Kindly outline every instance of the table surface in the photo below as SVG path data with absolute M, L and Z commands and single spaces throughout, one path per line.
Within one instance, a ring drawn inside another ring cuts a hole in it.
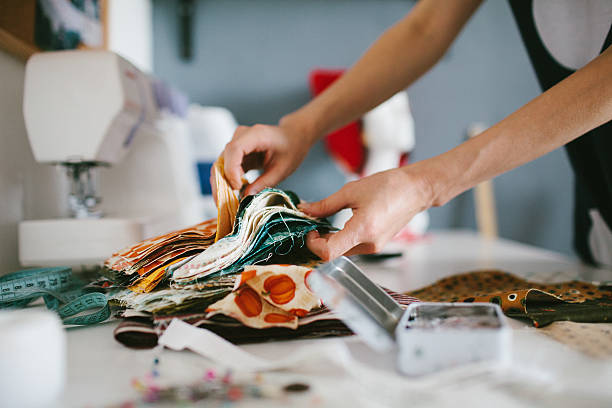
M 296 381 L 309 384 L 310 392 L 274 400 L 245 400 L 235 405 L 254 406 L 405 406 L 409 403 L 435 407 L 470 405 L 523 406 L 612 406 L 612 360 L 595 360 L 554 341 L 526 324 L 516 321 L 509 321 L 512 328 L 513 351 L 510 366 L 504 369 L 474 368 L 456 369 L 420 379 L 404 378 L 395 372 L 393 353 L 382 355 L 372 352 L 355 336 L 339 339 L 300 340 L 240 346 L 245 350 L 260 357 L 273 358 L 289 354 L 299 348 L 340 343 L 350 351 L 350 364 L 331 361 L 295 371 L 272 372 L 263 374 L 265 384 L 281 385 Z M 506 240 L 488 240 L 470 231 L 432 232 L 423 240 L 400 246 L 403 256 L 376 263 L 359 262 L 365 272 L 376 282 L 398 291 L 413 290 L 452 274 L 479 269 L 500 269 L 534 280 L 546 282 L 580 278 L 591 281 L 612 281 L 612 272 L 579 265 L 576 261 L 560 254 Z M 68 329 L 67 386 L 58 407 L 113 406 L 138 397 L 130 382 L 133 378 L 145 376 L 151 369 L 153 358 L 159 356 L 160 379 L 171 382 L 191 382 L 214 364 L 203 357 L 188 351 L 131 350 L 115 341 L 112 333 L 117 321 L 92 327 Z

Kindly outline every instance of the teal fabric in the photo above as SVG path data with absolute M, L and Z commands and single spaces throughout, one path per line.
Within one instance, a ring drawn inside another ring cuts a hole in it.
M 202 282 L 215 277 L 236 274 L 242 271 L 244 266 L 257 263 L 261 264 L 271 259 L 278 259 L 279 256 L 286 257 L 290 260 L 293 253 L 302 252 L 305 247 L 305 237 L 310 231 L 317 230 L 324 232 L 328 232 L 334 229 L 326 219 L 313 220 L 305 217 L 300 217 L 288 212 L 281 211 L 269 219 L 261 228 L 254 232 L 255 236 L 251 244 L 244 252 L 241 258 L 228 267 L 217 272 L 184 284 L 190 284 Z M 270 188 L 266 188 L 256 195 L 243 198 L 240 202 L 232 233 L 223 239 L 231 239 L 239 234 L 243 225 L 243 218 L 246 211 L 253 202 L 257 196 L 265 192 L 275 192 L 279 194 L 279 199 L 289 201 L 296 206 L 301 202 L 294 192 Z M 312 254 L 313 259 L 317 258 Z

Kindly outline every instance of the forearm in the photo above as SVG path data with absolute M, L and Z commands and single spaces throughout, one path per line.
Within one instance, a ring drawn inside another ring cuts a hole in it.
M 314 140 L 362 115 L 393 95 L 411 84 L 439 60 L 470 16 L 479 5 L 481 0 L 420 0 L 407 16 L 383 34 L 350 70 L 318 97 L 297 111 L 283 118 L 280 125 L 287 124 L 301 128 L 300 133 Z
M 487 180 L 537 158 L 577 138 L 594 128 L 612 119 L 612 50 L 609 49 L 588 65 L 547 91 L 480 135 L 441 155 L 428 160 L 422 164 L 427 179 L 431 187 L 431 205 L 442 205 L 457 195 L 482 181 Z

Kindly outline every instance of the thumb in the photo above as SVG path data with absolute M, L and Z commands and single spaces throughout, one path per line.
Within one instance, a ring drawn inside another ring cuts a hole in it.
M 352 218 L 345 226 L 345 228 L 338 232 L 321 235 L 317 232 L 311 232 L 307 237 L 307 246 L 313 253 L 325 261 L 329 261 L 338 257 L 344 254 L 356 246 L 359 242 L 359 237 L 356 228 L 356 224 Z
M 344 189 L 339 190 L 339 191 L 324 199 L 313 203 L 301 203 L 298 207 L 307 214 L 311 216 L 320 218 L 329 216 L 334 214 L 342 209 L 350 207 L 347 194 Z

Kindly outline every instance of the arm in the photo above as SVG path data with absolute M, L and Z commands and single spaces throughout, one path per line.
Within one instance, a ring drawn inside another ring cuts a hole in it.
M 303 206 L 304 211 L 316 216 L 327 216 L 343 208 L 353 208 L 353 216 L 342 231 L 324 236 L 312 233 L 307 241 L 311 250 L 324 259 L 331 259 L 346 253 L 375 252 L 418 212 L 432 206 L 439 206 L 482 181 L 489 179 L 543 155 L 575 139 L 594 128 L 612 119 L 612 46 L 586 66 L 530 102 L 494 126 L 476 137 L 441 155 L 401 168 L 377 174 L 347 185 L 337 193 L 322 201 Z
M 433 191 L 432 204 L 437 206 L 445 203 L 457 195 L 483 181 L 494 177 L 539 157 L 573 140 L 612 119 L 612 47 L 607 50 L 584 67 L 530 102 L 494 126 L 473 139 L 438 157 L 431 163 L 430 174 Z
M 410 13 L 382 35 L 350 70 L 318 97 L 297 111 L 282 118 L 278 126 L 256 125 L 252 127 L 240 127 L 224 151 L 226 167 L 225 174 L 233 188 L 239 188 L 242 171 L 252 168 L 263 168 L 265 173 L 247 189 L 246 194 L 253 194 L 266 186 L 275 185 L 296 169 L 311 146 L 318 138 L 360 116 L 412 83 L 439 60 L 463 26 L 479 5 L 482 0 L 420 0 Z
M 434 65 L 444 54 L 463 26 L 479 5 L 481 0 L 424 0 L 417 2 L 409 14 L 384 33 L 357 62 L 354 66 L 317 98 L 297 111 L 285 117 L 282 121 L 295 121 L 301 124 L 311 138 L 316 139 L 359 117 L 411 84 Z

